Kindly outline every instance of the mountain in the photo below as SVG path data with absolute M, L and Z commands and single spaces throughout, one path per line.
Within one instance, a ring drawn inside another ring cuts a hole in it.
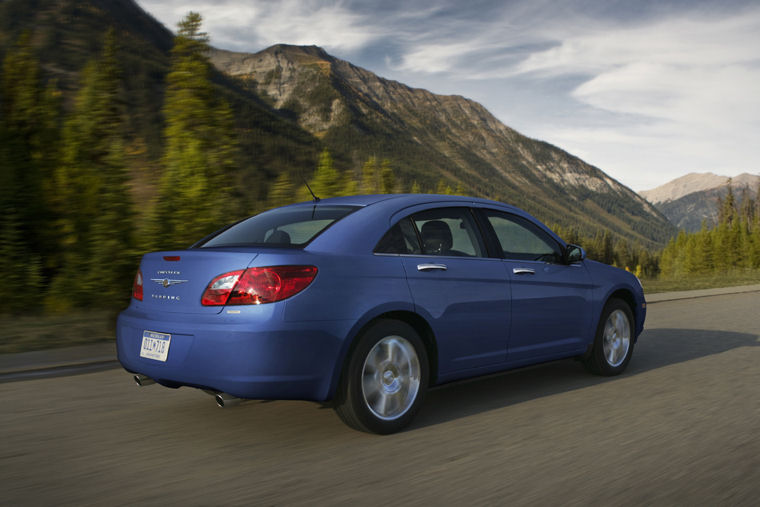
M 594 167 L 552 145 L 526 137 L 501 123 L 480 104 L 459 96 L 443 96 L 385 79 L 330 55 L 318 47 L 277 45 L 253 55 L 214 50 L 209 55 L 219 71 L 212 77 L 219 95 L 232 104 L 241 152 L 238 171 L 229 178 L 244 209 L 260 209 L 275 178 L 286 171 L 294 182 L 313 173 L 320 151 L 326 147 L 334 157 L 336 167 L 358 178 L 363 163 L 371 156 L 389 160 L 401 191 L 408 191 L 416 181 L 424 191 L 435 191 L 440 182 L 469 194 L 493 198 L 522 207 L 547 223 L 576 228 L 587 235 L 604 229 L 619 237 L 651 247 L 662 245 L 675 231 L 662 214 L 638 195 Z M 133 193 L 140 213 L 155 194 L 162 167 L 164 121 L 162 111 L 172 34 L 132 0 L 0 0 L 0 58 L 8 51 L 23 32 L 28 31 L 46 77 L 54 79 L 62 93 L 64 108 L 71 110 L 83 67 L 101 51 L 105 32 L 113 26 L 120 42 L 119 59 L 122 66 L 125 137 Z
M 215 50 L 210 55 L 213 64 L 221 71 L 244 81 L 275 108 L 291 117 L 303 128 L 322 140 L 346 169 L 358 168 L 369 155 L 389 159 L 408 188 L 414 180 L 427 190 L 434 189 L 439 178 L 467 192 L 511 203 L 526 209 L 545 221 L 588 231 L 606 229 L 618 236 L 649 245 L 665 242 L 673 232 L 672 227 L 658 211 L 642 198 L 598 169 L 552 145 L 526 137 L 503 124 L 478 103 L 460 96 L 443 96 L 379 77 L 371 72 L 329 55 L 322 48 L 279 44 L 254 54 Z
M 688 232 L 694 232 L 699 230 L 704 220 L 709 226 L 717 222 L 718 214 L 718 200 L 723 198 L 727 195 L 729 182 L 736 198 L 740 201 L 746 188 L 748 198 L 757 199 L 757 191 L 760 186 L 760 175 L 756 175 L 745 173 L 733 178 L 718 175 L 711 173 L 691 173 L 653 189 L 639 193 L 660 210 L 675 226 Z

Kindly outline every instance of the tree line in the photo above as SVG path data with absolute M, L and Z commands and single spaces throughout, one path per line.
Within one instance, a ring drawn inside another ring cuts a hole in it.
M 729 182 L 727 196 L 719 200 L 718 224 L 710 229 L 704 220 L 701 230 L 694 233 L 679 232 L 678 236 L 672 239 L 663 250 L 660 262 L 661 276 L 665 278 L 676 278 L 703 275 L 726 274 L 739 274 L 760 269 L 760 187 L 756 199 L 752 199 L 745 187 L 741 200 L 737 200 Z

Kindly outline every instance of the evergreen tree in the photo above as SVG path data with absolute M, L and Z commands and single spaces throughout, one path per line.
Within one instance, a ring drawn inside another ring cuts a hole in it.
M 344 188 L 341 192 L 341 195 L 355 195 L 359 194 L 359 183 L 347 173 L 344 173 L 344 184 L 345 184 Z
M 698 248 L 696 252 L 697 258 L 697 264 L 701 266 L 700 273 L 711 273 L 715 270 L 714 257 L 713 235 L 707 228 L 706 221 L 703 221 L 701 229 L 697 236 L 698 240 Z
M 269 208 L 281 206 L 295 202 L 295 189 L 288 172 L 284 171 L 275 179 L 270 188 L 268 196 L 267 205 Z
M 713 255 L 715 268 L 718 273 L 724 273 L 729 271 L 737 266 L 738 256 L 737 248 L 739 243 L 732 233 L 732 229 L 726 222 L 722 222 L 713 231 Z
M 334 166 L 333 160 L 328 150 L 324 149 L 320 155 L 318 165 L 310 185 L 315 194 L 319 199 L 339 196 L 345 188 L 345 184 L 339 172 Z
M 602 238 L 602 251 L 601 256 L 603 260 L 601 261 L 607 264 L 614 264 L 615 260 L 614 255 L 614 250 L 611 236 L 608 231 L 604 231 Z
M 750 229 L 754 220 L 755 208 L 755 202 L 750 195 L 749 189 L 746 185 L 742 191 L 741 199 L 740 204 L 740 218 Z
M 718 222 L 721 224 L 725 223 L 731 225 L 736 218 L 737 212 L 736 200 L 732 188 L 732 180 L 729 178 L 727 185 L 727 193 L 725 199 L 718 198 L 719 209 Z
M 5 299 L 6 309 L 17 310 L 39 302 L 39 291 L 43 282 L 43 266 L 49 271 L 57 266 L 53 259 L 59 250 L 51 219 L 49 182 L 58 156 L 58 137 L 59 103 L 54 83 L 44 84 L 38 60 L 32 48 L 28 34 L 23 34 L 2 60 L 2 77 L 0 81 L 0 235 L 0 273 L 5 287 L 0 293 L 12 290 Z
M 410 193 L 414 194 L 418 194 L 422 193 L 421 188 L 419 184 L 415 179 L 411 187 Z
M 0 297 L 4 302 L 3 307 L 4 311 L 18 312 L 38 303 L 43 282 L 41 275 L 41 263 L 39 257 L 31 253 L 28 246 L 21 240 L 20 235 L 21 228 L 16 216 L 11 212 L 4 212 L 0 217 L 0 272 L 3 282 L 0 286 Z
M 673 278 L 677 270 L 676 267 L 676 239 L 672 238 L 662 252 L 660 256 L 660 273 L 663 278 Z
M 613 252 L 614 250 L 613 256 L 617 265 L 623 268 L 635 267 L 637 263 L 633 256 L 629 246 L 626 241 L 619 241 L 614 245 Z
M 659 266 L 658 257 L 649 252 L 648 250 L 644 249 L 640 254 L 639 259 L 639 263 L 642 269 L 642 274 L 643 278 L 652 279 L 659 275 Z
M 150 217 L 149 248 L 183 248 L 223 225 L 231 214 L 230 190 L 226 183 L 237 166 L 239 150 L 235 136 L 232 112 L 228 104 L 218 97 L 211 79 L 212 68 L 207 56 L 209 48 L 207 35 L 200 31 L 202 17 L 191 11 L 178 25 L 178 31 L 171 54 L 171 64 L 167 79 L 167 88 L 163 112 L 165 117 L 165 150 L 162 163 L 163 169 L 157 200 Z
M 748 255 L 750 264 L 753 269 L 760 269 L 760 213 L 755 215 L 754 223 L 750 237 L 750 250 Z M 758 198 L 760 199 L 760 194 L 758 194 Z
M 365 194 L 376 194 L 381 193 L 378 176 L 379 169 L 376 157 L 372 156 L 362 165 L 361 192 Z
M 390 160 L 384 159 L 381 166 L 380 172 L 380 176 L 382 184 L 382 188 L 381 189 L 384 194 L 394 193 L 396 188 L 396 178 L 393 170 L 390 165 Z
M 683 270 L 685 274 L 697 274 L 703 272 L 704 268 L 698 255 L 701 251 L 698 241 L 697 235 L 691 234 L 687 236 L 687 238 L 684 255 Z
M 439 194 L 452 195 L 453 191 L 451 187 L 445 180 L 441 178 L 438 182 L 436 189 L 436 193 Z
M 120 305 L 128 293 L 126 289 L 135 268 L 133 245 L 133 224 L 123 143 L 123 105 L 120 101 L 121 73 L 118 63 L 115 33 L 111 30 L 107 34 L 103 50 L 99 58 L 89 63 L 82 73 L 82 83 L 74 108 L 64 127 L 62 164 L 56 172 L 55 180 L 61 240 L 63 248 L 62 265 L 52 282 L 47 300 L 48 309 L 63 310 L 74 304 L 86 305 L 92 302 Z

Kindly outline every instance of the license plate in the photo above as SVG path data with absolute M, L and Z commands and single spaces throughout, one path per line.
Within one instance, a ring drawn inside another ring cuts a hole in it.
M 140 356 L 146 358 L 164 362 L 167 360 L 168 353 L 171 340 L 171 334 L 160 333 L 151 331 L 144 331 L 141 345 Z

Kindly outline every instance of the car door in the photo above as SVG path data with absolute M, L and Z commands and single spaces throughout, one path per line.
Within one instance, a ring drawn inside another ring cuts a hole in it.
M 440 207 L 414 213 L 398 222 L 378 247 L 386 253 L 402 250 L 402 260 L 406 273 L 410 290 L 417 312 L 429 322 L 436 337 L 439 373 L 442 378 L 451 372 L 501 363 L 505 361 L 509 322 L 509 292 L 508 281 L 500 259 L 488 258 L 482 236 L 472 211 L 466 207 Z
M 541 227 L 526 218 L 498 210 L 481 209 L 486 228 L 490 227 L 497 240 L 503 259 L 502 263 L 511 284 L 511 321 L 507 357 L 509 363 L 526 363 L 566 356 L 583 352 L 588 342 L 592 313 L 590 277 L 583 262 L 568 264 L 563 263 L 563 247 Z

